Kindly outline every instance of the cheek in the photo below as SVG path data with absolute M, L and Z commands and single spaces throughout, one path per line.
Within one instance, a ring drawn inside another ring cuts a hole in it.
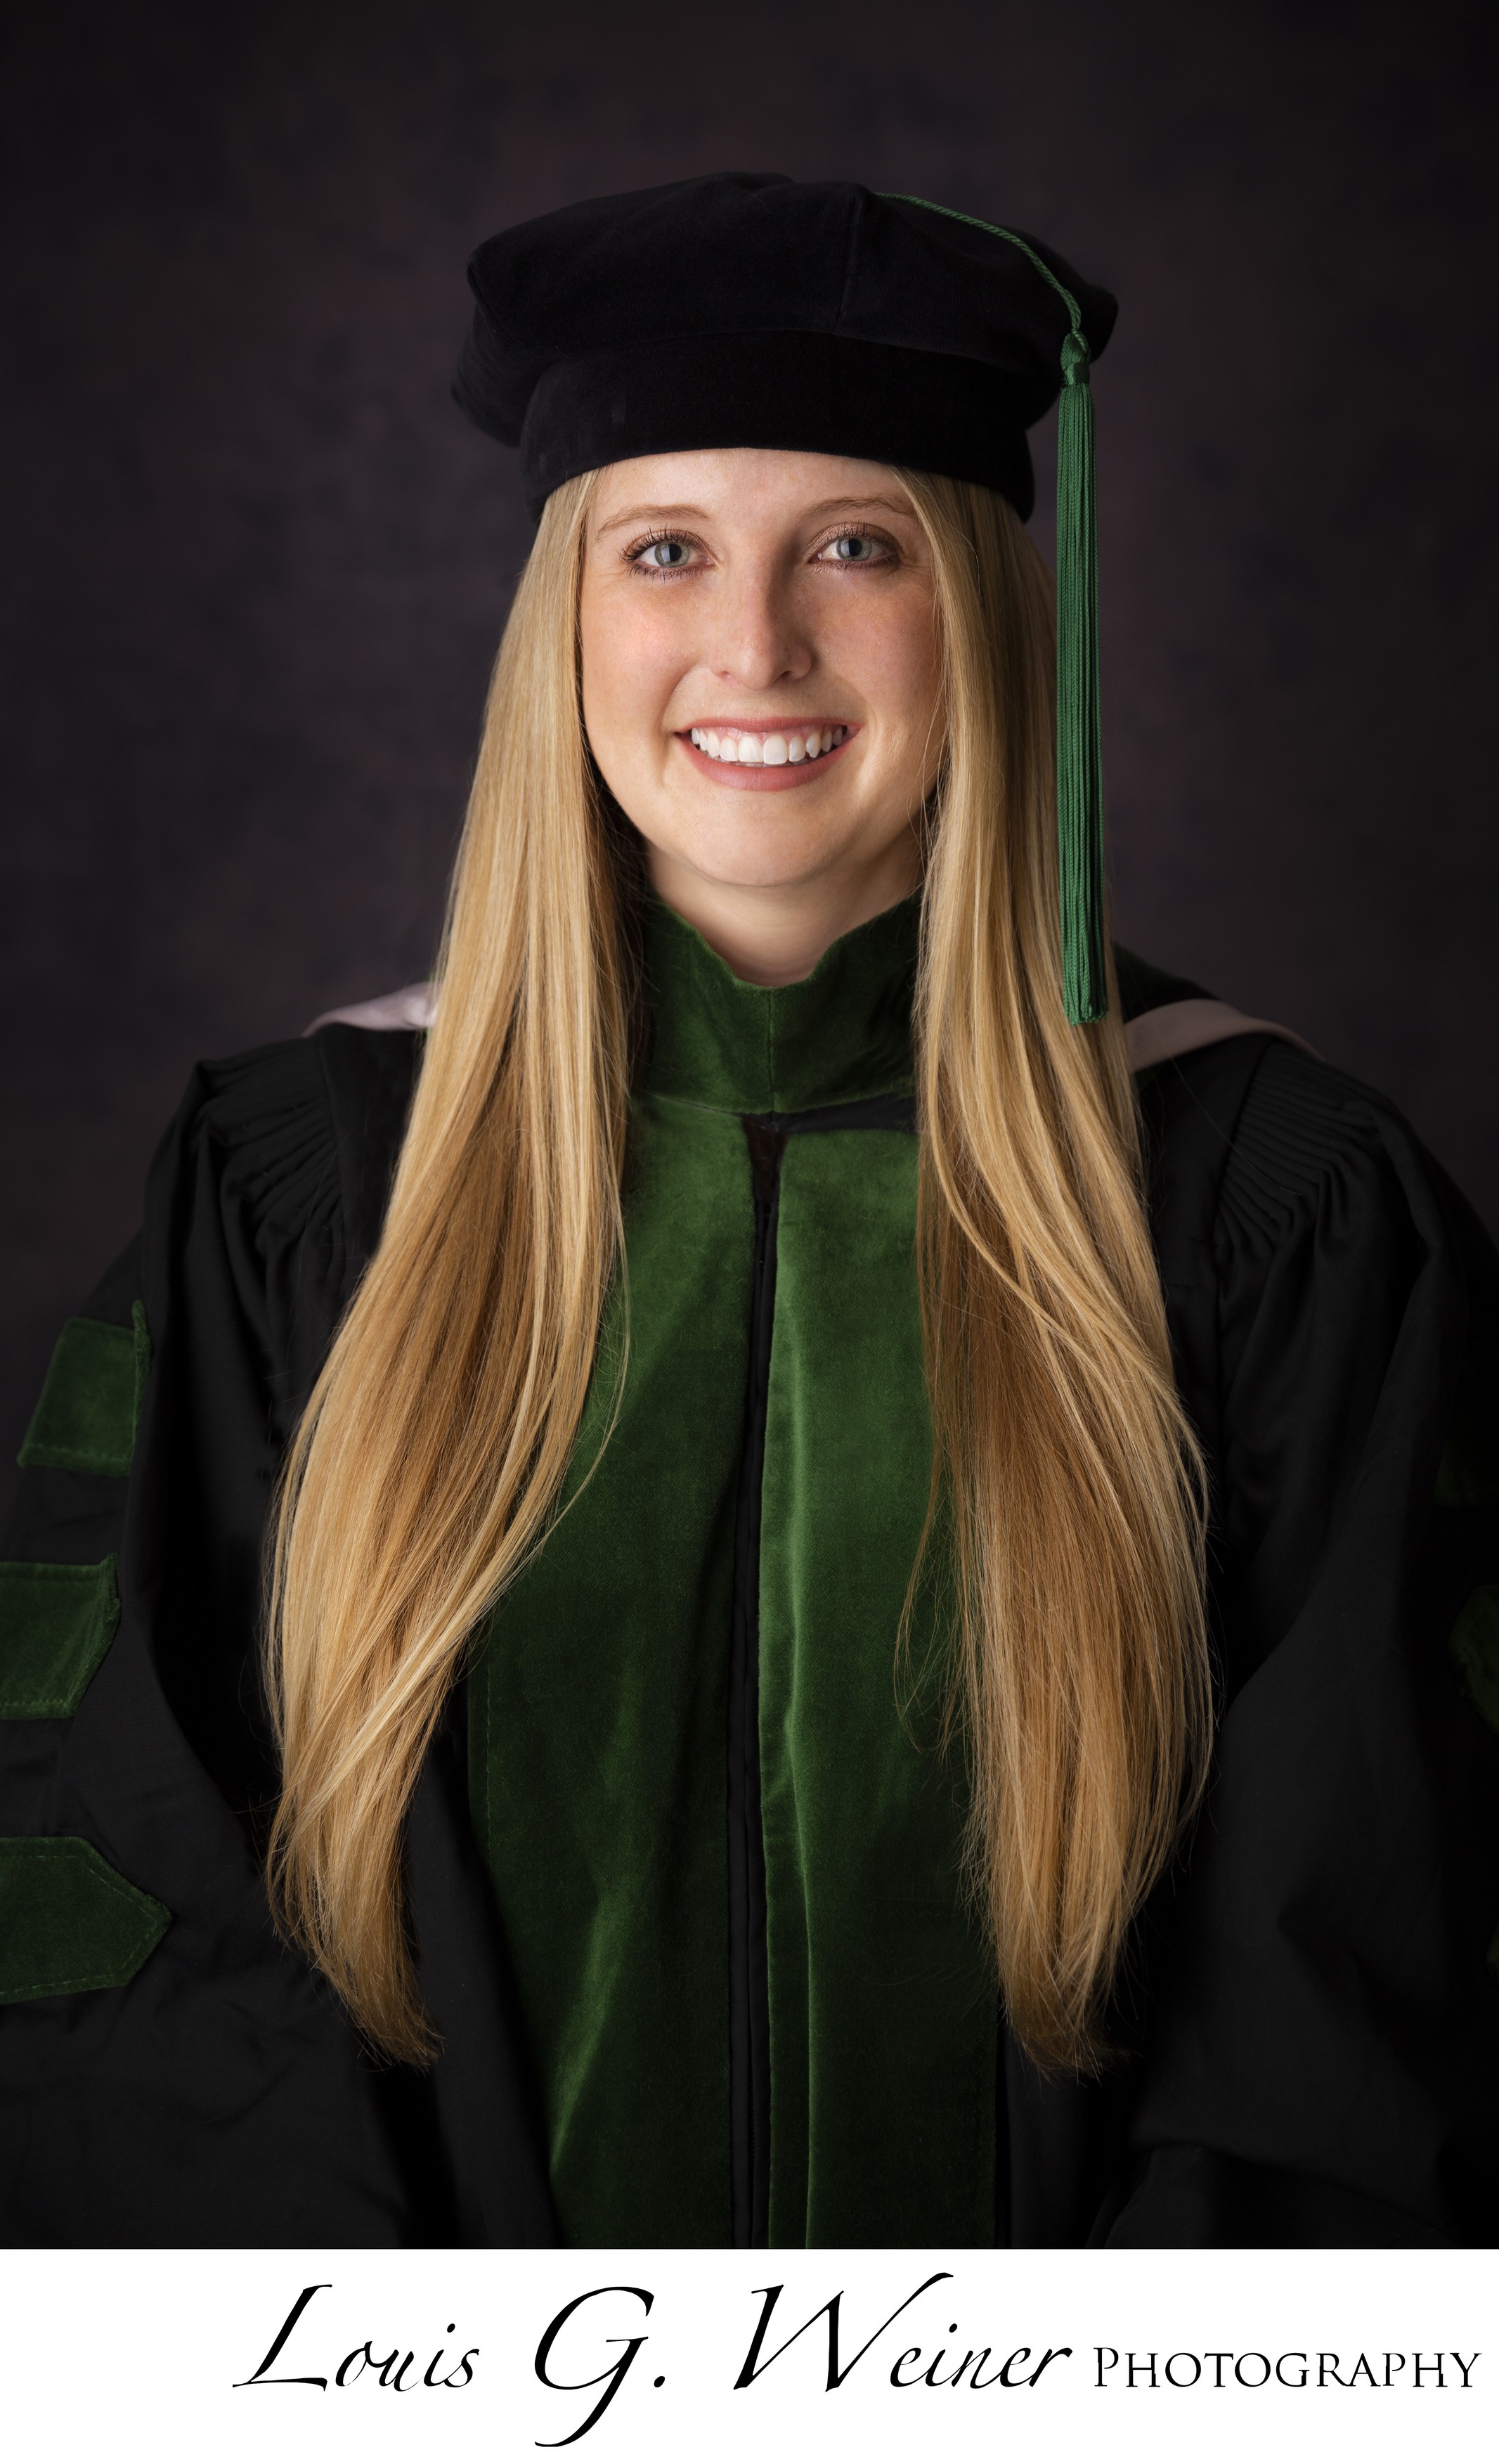
M 598 752 L 605 737 L 620 742 L 632 735 L 659 733 L 662 715 L 674 686 L 681 665 L 672 627 L 659 610 L 641 604 L 650 585 L 637 585 L 633 590 L 583 592 L 579 612 L 579 635 L 584 721 Z
M 940 693 L 939 643 L 934 606 L 925 589 L 908 593 L 894 593 L 878 608 L 852 607 L 836 616 L 828 648 L 836 670 L 865 696 L 872 710 L 883 716 L 894 735 L 926 734 Z

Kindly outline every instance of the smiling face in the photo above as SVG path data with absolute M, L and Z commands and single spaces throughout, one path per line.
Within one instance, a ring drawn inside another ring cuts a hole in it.
M 610 790 L 646 842 L 652 883 L 744 976 L 769 983 L 807 972 L 829 941 L 909 892 L 920 870 L 914 822 L 941 763 L 940 664 L 932 567 L 922 526 L 892 472 L 873 463 L 756 449 L 726 449 L 629 460 L 601 473 L 589 517 L 580 600 L 583 713 L 592 751 Z

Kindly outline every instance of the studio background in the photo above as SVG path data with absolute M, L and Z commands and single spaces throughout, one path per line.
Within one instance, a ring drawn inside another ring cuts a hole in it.
M 1495 66 L 1491 11 L 1457 6 L 1163 5 L 1162 0 L 810 0 L 810 5 L 483 7 L 467 0 L 24 8 L 13 20 L 4 72 L 3 732 L 5 1077 L 0 1482 L 9 1472 L 57 1326 L 136 1226 L 144 1169 L 194 1060 L 297 1033 L 315 1012 L 427 973 L 494 648 L 530 535 L 511 457 L 469 429 L 447 398 L 471 245 L 500 226 L 580 197 L 728 166 L 858 179 L 1039 231 L 1121 297 L 1121 319 L 1097 380 L 1106 783 L 1119 937 L 1250 1011 L 1278 1018 L 1397 1098 L 1494 1226 L 1499 1223 L 1493 716 L 1496 629 Z M 1043 507 L 1053 474 L 1046 432 L 1036 439 Z

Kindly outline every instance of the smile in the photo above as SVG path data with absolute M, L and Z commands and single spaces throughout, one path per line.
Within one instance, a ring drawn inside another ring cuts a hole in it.
M 723 763 L 772 767 L 815 761 L 840 747 L 850 735 L 848 726 L 837 723 L 819 724 L 810 727 L 751 731 L 735 728 L 693 727 L 688 733 L 691 743 L 712 760 Z

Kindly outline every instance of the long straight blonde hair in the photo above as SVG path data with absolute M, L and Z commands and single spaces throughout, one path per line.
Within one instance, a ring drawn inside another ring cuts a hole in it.
M 1104 2056 L 1107 2004 L 1134 1914 L 1171 1855 L 1203 1786 L 1209 1718 L 1199 1461 L 1172 1380 L 1163 1308 L 1144 1217 L 1132 1089 L 1118 1015 L 1084 1030 L 1065 1023 L 1060 978 L 1053 765 L 1054 620 L 1048 571 L 1008 503 L 973 485 L 901 473 L 932 553 L 945 678 L 945 754 L 930 826 L 916 1015 L 922 1141 L 920 1265 L 935 1452 L 927 1543 L 950 1557 L 955 1618 L 951 1701 L 971 1780 L 970 1867 L 1011 2026 L 1038 2063 L 1088 2068 Z M 403 1825 L 422 1761 L 470 1638 L 547 1533 L 596 1371 L 605 1299 L 623 1260 L 620 1205 L 636 1004 L 630 869 L 595 781 L 582 728 L 576 628 L 581 558 L 595 480 L 585 476 L 549 497 L 497 660 L 442 950 L 442 988 L 380 1246 L 346 1314 L 289 1452 L 274 1524 L 267 1660 L 284 1775 L 269 1855 L 281 1925 L 328 1975 L 373 2046 L 414 2062 L 434 2050 L 407 1944 L 402 1868 Z

